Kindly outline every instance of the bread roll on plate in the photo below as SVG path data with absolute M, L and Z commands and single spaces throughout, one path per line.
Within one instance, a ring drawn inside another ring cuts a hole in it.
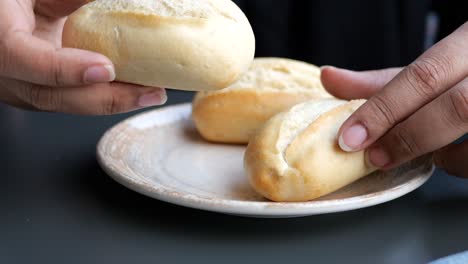
M 247 144 L 250 138 L 258 128 L 262 126 L 267 120 L 276 114 L 286 110 L 296 104 L 313 99 L 324 98 L 331 98 L 322 85 L 320 79 L 320 69 L 313 65 L 298 61 L 279 58 L 257 58 L 244 76 L 238 81 L 226 89 L 215 91 L 197 93 L 193 103 L 193 119 L 198 130 L 205 139 L 213 142 Z
M 245 155 L 245 169 L 253 187 L 258 193 L 271 200 L 281 202 L 300 202 L 312 200 L 333 192 L 369 174 L 376 170 L 366 165 L 364 152 L 349 153 L 342 151 L 338 145 L 337 134 L 344 121 L 366 101 L 362 100 L 348 102 L 334 99 L 327 100 L 316 100 L 297 105 L 285 112 L 279 114 L 269 120 L 250 142 Z
M 63 46 L 99 52 L 110 58 L 115 65 L 116 73 L 116 80 L 135 84 L 194 91 L 223 89 L 236 81 L 248 68 L 252 62 L 255 51 L 255 38 L 250 24 L 243 12 L 230 0 L 95 0 L 82 7 L 69 17 L 64 27 L 63 38 Z

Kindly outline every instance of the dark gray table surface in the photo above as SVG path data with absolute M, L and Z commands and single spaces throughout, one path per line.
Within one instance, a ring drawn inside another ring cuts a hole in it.
M 422 263 L 468 249 L 468 182 L 437 172 L 428 183 L 418 190 L 398 200 L 370 208 L 356 211 L 295 219 L 249 219 L 222 215 L 179 207 L 154 200 L 128 190 L 113 181 L 100 168 L 95 159 L 95 146 L 101 135 L 111 126 L 129 116 L 128 114 L 110 117 L 81 117 L 58 114 L 28 112 L 1 105 L 0 113 L 0 263 L 237 263 L 295 263 L 300 260 L 306 263 Z M 188 101 L 191 97 L 190 93 L 170 92 L 170 104 Z

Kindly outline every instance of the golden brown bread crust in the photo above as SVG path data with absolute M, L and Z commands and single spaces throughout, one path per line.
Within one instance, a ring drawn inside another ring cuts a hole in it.
M 65 47 L 84 49 L 104 54 L 114 63 L 116 71 L 116 80 L 136 84 L 183 90 L 202 91 L 223 89 L 234 82 L 246 71 L 252 62 L 255 50 L 255 40 L 251 26 L 242 11 L 230 0 L 96 0 L 82 7 L 69 17 L 64 27 L 62 40 Z M 183 4 L 187 2 L 192 4 L 192 9 Z M 167 8 L 159 11 L 158 6 Z
M 252 186 L 258 193 L 271 200 L 281 202 L 301 202 L 315 199 L 335 191 L 371 173 L 374 169 L 368 167 L 365 161 L 364 152 L 348 153 L 341 150 L 338 145 L 337 133 L 341 125 L 364 101 L 360 100 L 347 103 L 336 107 L 322 114 L 289 142 L 285 149 L 278 149 L 278 142 L 281 136 L 280 132 L 285 121 L 289 117 L 286 112 L 280 114 L 271 119 L 255 136 L 250 142 L 245 155 L 245 168 Z
M 320 71 L 316 66 L 292 60 L 276 58 L 256 58 L 249 71 L 240 80 L 224 90 L 197 93 L 193 103 L 193 120 L 199 132 L 206 140 L 223 143 L 246 144 L 252 135 L 270 118 L 276 114 L 286 110 L 299 103 L 313 99 L 332 97 L 325 90 L 320 82 Z
M 208 141 L 225 143 L 242 144 L 246 144 L 256 130 L 270 118 L 276 114 L 286 110 L 292 106 L 308 99 L 314 99 L 313 95 L 306 93 L 291 93 L 283 91 L 270 91 L 260 92 L 253 90 L 245 90 L 243 91 L 233 91 L 229 93 L 221 93 L 201 98 L 195 99 L 193 109 L 193 119 L 200 134 Z

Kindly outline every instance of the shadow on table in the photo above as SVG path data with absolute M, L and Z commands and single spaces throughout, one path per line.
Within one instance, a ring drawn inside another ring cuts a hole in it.
M 468 216 L 468 195 L 464 194 L 458 183 L 447 183 L 450 178 L 439 175 L 435 177 L 423 188 L 392 202 L 365 209 L 335 214 L 289 219 L 250 219 L 207 212 L 171 205 L 136 193 L 115 182 L 101 170 L 94 158 L 76 163 L 77 170 L 72 173 L 77 177 L 68 183 L 71 194 L 87 200 L 85 210 L 98 211 L 103 224 L 117 224 L 125 229 L 112 229 L 116 232 L 130 232 L 151 237 L 155 235 L 192 243 L 203 241 L 229 244 L 237 242 L 247 245 L 267 245 L 271 246 L 275 243 L 307 243 L 316 254 L 322 254 L 327 257 L 334 257 L 334 252 L 316 252 L 313 246 L 322 243 L 324 248 L 340 248 L 344 254 L 361 254 L 360 259 L 367 262 L 378 261 L 382 263 L 412 263 L 416 259 L 428 262 L 463 250 L 463 245 L 468 245 L 468 226 L 464 224 Z M 445 216 L 448 211 L 458 219 L 451 219 Z M 450 186 L 445 193 L 440 186 Z

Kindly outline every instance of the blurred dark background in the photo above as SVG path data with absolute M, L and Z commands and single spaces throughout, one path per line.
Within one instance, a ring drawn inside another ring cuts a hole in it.
M 369 70 L 405 66 L 412 62 L 428 48 L 451 33 L 468 20 L 468 0 L 378 0 L 286 0 L 233 0 L 244 11 L 251 23 L 256 37 L 256 57 L 283 57 L 301 60 L 318 65 L 331 65 L 356 70 Z M 168 95 L 180 95 L 181 92 L 170 91 Z M 190 99 L 192 93 L 182 93 Z
M 242 8 L 250 20 L 255 32 L 257 40 L 257 56 L 278 56 L 304 60 L 319 65 L 331 65 L 359 70 L 382 68 L 406 65 L 418 57 L 431 42 L 438 40 L 449 34 L 468 20 L 468 1 L 418 0 L 345 0 L 292 0 L 284 1 L 262 0 L 234 0 Z

